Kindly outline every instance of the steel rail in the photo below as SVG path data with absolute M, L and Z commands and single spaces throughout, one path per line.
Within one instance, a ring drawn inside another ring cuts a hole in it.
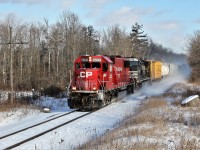
M 69 112 L 58 116 L 47 120 L 36 124 L 30 126 L 17 131 L 10 133 L 6 135 L 1 136 L 0 139 L 0 140 L 10 136 L 24 131 L 29 129 L 40 125 L 48 122 L 56 119 L 70 114 L 78 110 L 74 110 L 74 111 Z

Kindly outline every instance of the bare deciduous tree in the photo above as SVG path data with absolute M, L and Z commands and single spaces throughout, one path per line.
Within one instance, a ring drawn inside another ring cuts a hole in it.
M 127 53 L 130 53 L 130 40 L 127 34 L 125 29 L 120 29 L 119 25 L 115 25 L 115 26 L 110 27 L 106 30 L 103 31 L 102 42 L 102 44 L 104 48 L 104 53 L 108 54 L 109 55 L 121 55 L 125 56 L 130 54 Z
M 194 81 L 200 82 L 200 58 L 199 60 L 200 56 L 200 31 L 196 31 L 193 36 L 189 39 L 188 46 L 188 50 L 189 54 L 188 57 L 189 63 L 192 69 L 192 71 L 191 80 Z

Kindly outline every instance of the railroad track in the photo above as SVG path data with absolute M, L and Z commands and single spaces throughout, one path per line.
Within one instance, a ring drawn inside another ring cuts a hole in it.
M 75 109 L 74 111 L 73 111 L 66 113 L 63 114 L 55 117 L 41 122 L 30 126 L 19 130 L 13 132 L 2 136 L 0 136 L 0 140 L 13 135 L 24 131 L 32 128 L 43 124 L 56 119 L 70 114 L 76 111 Z
M 24 139 L 12 144 L 7 145 L 3 147 L 2 148 L 0 144 L 0 149 L 12 149 L 17 147 L 23 144 L 32 140 L 41 136 L 54 130 L 70 123 L 84 117 L 85 116 L 86 116 L 94 112 L 95 111 L 90 111 L 92 112 L 86 112 L 83 114 L 79 115 L 76 117 L 60 124 L 52 127 L 46 130 L 31 136 L 27 137 Z M 12 136 L 16 136 L 21 134 L 24 131 L 29 130 L 33 129 L 32 130 L 36 127 L 41 125 L 52 121 L 62 117 L 66 116 L 75 112 L 77 111 L 75 110 L 70 112 L 69 112 L 53 118 L 47 120 L 31 126 L 25 128 L 11 133 L 6 135 L 1 136 L 0 139 L 0 143 L 3 143 L 2 139 L 3 140 L 7 141 L 5 140 L 8 138 L 12 139 Z

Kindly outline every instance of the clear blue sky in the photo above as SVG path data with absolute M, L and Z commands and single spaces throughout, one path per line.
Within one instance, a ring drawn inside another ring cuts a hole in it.
M 86 25 L 93 25 L 95 29 L 100 30 L 107 27 L 117 24 L 130 30 L 132 25 L 136 22 L 143 24 L 143 28 L 144 32 L 148 34 L 154 41 L 166 47 L 173 49 L 174 52 L 185 53 L 186 46 L 187 40 L 189 35 L 193 34 L 195 31 L 200 29 L 200 0 L 0 0 L 0 20 L 4 19 L 9 13 L 15 13 L 17 18 L 21 19 L 25 22 L 32 22 L 43 21 L 44 18 L 48 19 L 51 23 L 56 23 L 59 16 L 65 10 L 73 12 L 78 15 L 82 23 Z

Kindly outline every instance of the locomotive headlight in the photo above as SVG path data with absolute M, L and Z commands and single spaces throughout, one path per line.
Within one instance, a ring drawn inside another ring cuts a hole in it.
M 76 88 L 77 87 L 72 87 L 72 91 L 73 89 L 75 92 Z
M 90 58 L 89 56 L 89 62 L 93 61 L 92 60 L 91 56 Z
M 96 87 L 93 87 L 94 92 L 96 89 Z

